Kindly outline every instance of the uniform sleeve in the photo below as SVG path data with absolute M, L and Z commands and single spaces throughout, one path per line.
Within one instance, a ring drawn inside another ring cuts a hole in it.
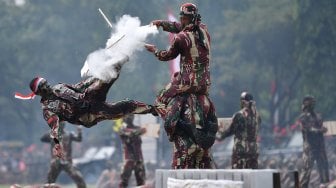
M 222 133 L 221 138 L 222 139 L 226 138 L 227 137 L 231 136 L 235 133 L 237 125 L 238 125 L 241 117 L 241 114 L 240 113 L 236 113 L 236 115 L 235 113 L 232 119 L 232 121 L 228 128 Z
M 56 144 L 60 143 L 61 137 L 62 136 L 59 128 L 60 124 L 59 123 L 59 117 L 54 113 L 48 110 L 44 110 L 43 113 L 44 118 L 47 122 L 50 128 L 51 128 L 50 135 L 51 139 L 53 139 Z
M 78 92 L 83 93 L 84 93 L 86 89 L 92 85 L 94 82 L 95 84 L 96 79 L 93 77 L 89 77 L 91 78 L 88 78 L 78 83 L 72 85 L 68 85 Z
M 182 49 L 182 41 L 181 36 L 177 35 L 179 36 L 175 36 L 175 37 L 172 44 L 168 50 L 162 50 L 155 53 L 155 56 L 161 61 L 168 61 L 176 58 L 180 53 Z
M 179 33 L 182 29 L 181 24 L 177 22 L 173 22 L 165 20 L 161 22 L 160 26 L 162 26 L 163 30 L 171 33 Z

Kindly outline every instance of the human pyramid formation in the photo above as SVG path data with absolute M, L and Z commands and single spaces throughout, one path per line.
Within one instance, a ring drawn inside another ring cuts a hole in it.
M 160 61 L 169 61 L 181 55 L 180 67 L 181 71 L 177 72 L 171 82 L 160 92 L 155 101 L 154 105 L 146 104 L 142 102 L 128 99 L 116 102 L 107 102 L 106 97 L 110 88 L 118 78 L 122 67 L 129 60 L 129 56 L 125 55 L 113 64 L 111 68 L 117 74 L 108 80 L 104 80 L 94 76 L 90 76 L 76 84 L 70 84 L 62 83 L 52 86 L 48 83 L 46 79 L 41 77 L 35 77 L 30 83 L 30 88 L 33 92 L 27 96 L 17 93 L 15 98 L 28 99 L 32 99 L 37 95 L 41 97 L 41 103 L 43 112 L 43 116 L 51 129 L 50 135 L 56 144 L 53 149 L 53 154 L 60 158 L 64 158 L 61 143 L 60 122 L 66 121 L 75 125 L 82 125 L 88 128 L 94 126 L 100 121 L 118 119 L 129 114 L 144 114 L 151 113 L 156 116 L 158 115 L 165 120 L 164 127 L 170 140 L 177 143 L 178 138 L 182 137 L 186 134 L 191 136 L 191 140 L 201 147 L 196 147 L 200 150 L 204 150 L 204 157 L 200 163 L 186 159 L 184 163 L 179 162 L 174 164 L 175 168 L 187 168 L 197 164 L 202 168 L 210 168 L 213 164 L 208 150 L 214 142 L 218 126 L 214 106 L 209 98 L 210 78 L 209 65 L 210 67 L 210 36 L 206 27 L 201 21 L 197 8 L 193 3 L 186 3 L 181 6 L 180 16 L 182 17 L 180 23 L 161 20 L 155 20 L 151 22 L 152 27 L 161 28 L 167 32 L 177 33 L 171 47 L 167 50 L 158 50 L 153 44 L 145 44 L 145 48 L 156 56 Z M 179 152 L 175 159 L 185 157 Z M 212 134 L 208 134 L 209 130 Z
M 156 116 L 160 116 L 164 121 L 164 127 L 169 139 L 174 144 L 174 151 L 172 165 L 172 169 L 185 169 L 189 168 L 208 169 L 214 169 L 215 165 L 209 150 L 215 141 L 218 128 L 218 123 L 214 105 L 209 97 L 209 89 L 211 84 L 210 73 L 211 49 L 210 35 L 205 24 L 201 22 L 201 17 L 195 5 L 191 3 L 185 3 L 180 8 L 180 22 L 174 22 L 163 20 L 153 20 L 151 24 L 168 32 L 176 34 L 171 46 L 166 50 L 158 50 L 154 44 L 145 44 L 144 47 L 160 61 L 169 61 L 180 55 L 180 71 L 176 73 L 169 84 L 159 92 L 153 105 L 129 99 L 115 102 L 107 102 L 106 97 L 110 88 L 118 78 L 122 67 L 129 60 L 130 56 L 126 54 L 120 54 L 116 57 L 108 57 L 115 60 L 109 71 L 115 72 L 107 80 L 92 75 L 76 84 L 69 84 L 63 83 L 50 86 L 45 78 L 35 77 L 30 83 L 31 94 L 26 96 L 17 93 L 15 97 L 23 99 L 32 99 L 38 94 L 41 98 L 41 102 L 44 118 L 51 129 L 50 135 L 55 143 L 53 150 L 54 155 L 61 159 L 64 157 L 63 149 L 60 143 L 62 138 L 61 133 L 61 122 L 66 121 L 75 125 L 82 125 L 88 128 L 95 126 L 99 121 L 118 119 L 131 114 L 145 114 L 150 113 Z M 243 91 L 240 98 L 241 110 L 234 115 L 230 127 L 222 134 L 216 137 L 219 140 L 235 134 L 235 144 L 232 157 L 232 168 L 258 168 L 258 157 L 257 134 L 261 119 L 256 109 L 252 94 Z M 308 98 L 303 100 L 304 114 L 301 119 L 303 124 L 311 120 L 310 106 L 314 106 L 314 98 Z M 303 175 L 303 187 L 306 187 L 309 180 L 310 172 L 314 159 L 306 157 L 307 166 Z M 313 129 L 321 141 L 320 148 L 324 149 L 323 133 L 327 131 L 321 128 L 321 123 L 317 123 L 319 127 Z M 329 173 L 323 168 L 321 183 L 329 182 Z M 326 152 L 321 150 L 323 161 L 322 166 L 328 166 L 326 156 L 322 154 Z M 303 129 L 309 132 L 311 124 L 307 123 L 308 128 L 303 125 Z M 127 36 L 123 35 L 118 41 L 125 41 Z M 303 151 L 310 155 L 309 151 Z

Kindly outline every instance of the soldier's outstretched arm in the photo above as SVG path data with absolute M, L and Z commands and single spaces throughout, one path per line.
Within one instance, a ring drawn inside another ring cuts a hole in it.
M 43 112 L 44 118 L 47 122 L 50 128 L 51 128 L 50 134 L 51 140 L 52 138 L 55 143 L 55 145 L 53 149 L 53 154 L 59 158 L 63 158 L 64 156 L 62 147 L 60 143 L 62 137 L 61 132 L 59 129 L 60 124 L 58 115 L 48 110 L 44 110 Z

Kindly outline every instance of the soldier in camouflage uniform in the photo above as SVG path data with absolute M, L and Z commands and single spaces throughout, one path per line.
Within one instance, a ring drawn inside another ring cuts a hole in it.
M 152 106 L 141 102 L 127 99 L 114 103 L 109 103 L 105 102 L 107 93 L 110 87 L 118 77 L 107 83 L 101 80 L 94 78 L 89 78 L 75 85 L 65 84 L 61 83 L 51 87 L 45 78 L 37 77 L 31 81 L 30 85 L 33 95 L 37 95 L 41 96 L 41 101 L 44 119 L 46 120 L 51 130 L 51 136 L 56 142 L 54 149 L 57 156 L 62 157 L 62 149 L 60 143 L 61 135 L 59 129 L 59 121 L 66 121 L 72 124 L 78 125 L 82 125 L 89 128 L 95 125 L 99 122 L 107 119 L 111 120 L 120 118 L 127 114 L 133 113 L 140 114 L 149 113 L 153 110 Z M 121 67 L 124 62 L 122 61 L 121 63 L 115 64 L 115 68 L 119 76 Z
M 221 140 L 227 137 L 234 135 L 234 143 L 232 155 L 232 161 L 231 161 L 233 169 L 258 169 L 258 154 L 259 156 L 258 148 L 257 139 L 259 127 L 261 119 L 255 107 L 255 103 L 251 94 L 246 92 L 242 92 L 240 100 L 241 106 L 241 110 L 234 114 L 232 121 L 229 127 L 222 133 L 218 134 L 218 140 Z
M 128 182 L 133 170 L 136 178 L 137 186 L 144 185 L 145 183 L 145 169 L 142 151 L 141 147 L 142 141 L 140 136 L 146 132 L 146 128 L 135 127 L 133 123 L 134 117 L 133 113 L 123 118 L 124 124 L 119 133 L 122 142 L 123 148 L 123 158 L 124 162 L 121 174 L 121 180 L 119 186 L 123 188 L 128 186 Z
M 179 95 L 168 105 L 174 107 L 168 111 L 168 116 L 173 118 L 167 120 L 164 127 L 170 141 L 173 142 L 173 156 L 172 169 L 211 169 L 215 168 L 214 162 L 210 151 L 215 139 L 215 135 L 218 129 L 218 124 L 213 103 L 209 100 L 208 96 L 204 95 L 187 94 L 185 95 Z
M 161 20 L 156 20 L 151 22 L 158 27 L 162 27 L 165 31 L 177 33 L 169 50 L 157 50 L 154 45 L 146 44 L 147 50 L 154 53 L 157 58 L 162 61 L 168 61 L 173 59 L 180 55 L 180 71 L 174 75 L 172 82 L 167 85 L 167 87 L 160 92 L 156 100 L 156 108 L 158 113 L 165 121 L 165 129 L 171 142 L 174 142 L 174 156 L 172 168 L 211 168 L 212 161 L 209 152 L 208 146 L 202 147 L 197 142 L 194 134 L 205 125 L 208 124 L 208 117 L 215 117 L 214 108 L 208 96 L 210 84 L 210 74 L 209 70 L 210 62 L 210 37 L 206 25 L 201 22 L 196 5 L 190 3 L 186 3 L 181 6 L 180 13 L 180 23 Z M 199 119 L 198 115 L 204 118 Z M 217 119 L 212 121 L 217 123 Z
M 201 22 L 196 5 L 190 3 L 186 3 L 181 6 L 180 15 L 180 23 L 161 20 L 152 21 L 152 23 L 158 27 L 162 27 L 164 31 L 176 33 L 176 35 L 169 50 L 163 50 L 159 51 L 155 46 L 156 45 L 146 44 L 145 46 L 147 50 L 155 54 L 158 59 L 162 61 L 168 61 L 174 59 L 180 54 L 180 72 L 175 73 L 174 77 L 170 83 L 159 94 L 156 100 L 156 105 L 159 115 L 165 119 L 165 115 L 167 110 L 166 106 L 172 98 L 179 94 L 186 93 L 192 93 L 204 95 L 208 95 L 211 82 L 209 69 L 210 63 L 210 37 L 206 25 Z
M 162 27 L 164 31 L 167 31 L 176 34 L 171 46 L 168 50 L 158 50 L 155 45 L 147 44 L 145 46 L 147 50 L 155 54 L 158 59 L 162 61 L 168 61 L 173 59 L 180 55 L 180 72 L 176 72 L 171 82 L 158 95 L 155 104 L 158 114 L 166 121 L 164 126 L 170 141 L 174 142 L 174 156 L 172 168 L 176 169 L 187 168 L 213 168 L 213 162 L 209 153 L 209 149 L 215 139 L 209 139 L 213 141 L 203 144 L 198 142 L 199 137 L 198 133 L 202 132 L 203 128 L 211 124 L 212 130 L 217 130 L 217 119 L 215 113 L 214 107 L 208 96 L 210 85 L 211 85 L 209 68 L 210 64 L 210 37 L 206 25 L 202 23 L 196 5 L 189 3 L 184 3 L 180 9 L 180 23 L 161 20 L 155 20 L 151 22 L 158 27 Z
M 65 122 L 61 122 L 59 130 L 62 136 L 62 139 L 61 144 L 63 148 L 65 157 L 62 159 L 58 159 L 57 156 L 53 155 L 53 153 L 51 150 L 52 157 L 50 165 L 50 168 L 47 175 L 49 184 L 54 183 L 55 183 L 58 176 L 63 169 L 73 180 L 76 184 L 78 188 L 85 188 L 86 186 L 85 182 L 80 172 L 77 168 L 73 166 L 72 159 L 72 141 L 81 142 L 82 140 L 82 134 L 81 127 L 78 127 L 77 130 L 78 134 L 77 135 L 71 132 L 64 131 L 65 127 Z M 51 143 L 52 149 L 55 144 L 54 140 L 51 138 L 49 133 L 45 133 L 41 138 L 41 141 Z
M 303 138 L 303 155 L 304 167 L 302 170 L 300 180 L 301 188 L 307 188 L 310 180 L 310 176 L 315 160 L 317 164 L 320 177 L 320 181 L 322 185 L 321 187 L 329 182 L 329 172 L 327 155 L 326 155 L 324 138 L 323 134 L 328 131 L 323 125 L 323 121 L 321 115 L 314 112 L 315 102 L 315 98 L 311 96 L 307 96 L 303 98 L 302 107 L 302 113 L 300 116 L 299 121 L 301 125 L 302 132 Z

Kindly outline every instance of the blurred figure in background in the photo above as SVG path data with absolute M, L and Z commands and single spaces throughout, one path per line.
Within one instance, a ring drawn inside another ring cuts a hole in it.
M 308 188 L 311 173 L 315 160 L 317 163 L 318 170 L 320 177 L 321 187 L 326 187 L 326 185 L 329 181 L 329 167 L 325 147 L 324 135 L 323 134 L 327 132 L 327 128 L 323 127 L 323 120 L 320 114 L 314 112 L 314 108 L 316 102 L 314 96 L 305 96 L 302 102 L 302 112 L 299 118 L 300 125 L 301 125 L 303 140 L 303 154 L 302 159 L 303 157 L 304 166 L 302 170 L 300 180 L 301 188 Z
M 63 159 L 59 159 L 54 155 L 52 151 L 51 152 L 52 157 L 47 177 L 48 181 L 49 184 L 54 183 L 56 182 L 57 178 L 62 170 L 66 172 L 73 180 L 76 184 L 78 188 L 85 188 L 86 184 L 79 170 L 75 167 L 74 166 L 72 162 L 72 141 L 81 142 L 82 140 L 82 130 L 81 126 L 77 126 L 77 134 L 70 132 L 65 131 L 65 122 L 61 122 L 59 130 L 62 137 L 62 139 L 61 144 L 64 150 L 64 157 Z M 51 138 L 49 133 L 45 133 L 41 138 L 41 142 L 46 142 L 51 144 L 51 151 L 55 144 L 55 143 L 53 139 Z
M 261 119 L 256 109 L 256 105 L 252 95 L 247 92 L 241 92 L 240 102 L 241 110 L 237 112 L 233 115 L 232 121 L 229 127 L 222 133 L 218 135 L 217 139 L 221 140 L 227 137 L 234 135 L 234 143 L 232 155 L 232 161 L 231 161 L 233 169 L 258 169 L 258 162 L 259 150 L 258 146 L 257 141 L 258 132 L 261 121 Z
M 129 114 L 123 118 L 124 124 L 119 133 L 122 142 L 123 148 L 123 158 L 124 162 L 121 173 L 121 178 L 119 186 L 121 188 L 128 187 L 129 179 L 132 174 L 133 170 L 135 175 L 136 181 L 137 186 L 145 185 L 146 177 L 144 162 L 141 145 L 142 143 L 141 135 L 145 133 L 147 129 L 138 127 L 133 124 L 134 116 L 133 114 Z
M 117 172 L 115 168 L 115 166 L 111 160 L 108 160 L 106 163 L 106 167 L 107 167 L 101 174 L 98 179 L 95 187 L 98 188 L 113 188 L 117 187 L 116 176 L 117 176 Z

